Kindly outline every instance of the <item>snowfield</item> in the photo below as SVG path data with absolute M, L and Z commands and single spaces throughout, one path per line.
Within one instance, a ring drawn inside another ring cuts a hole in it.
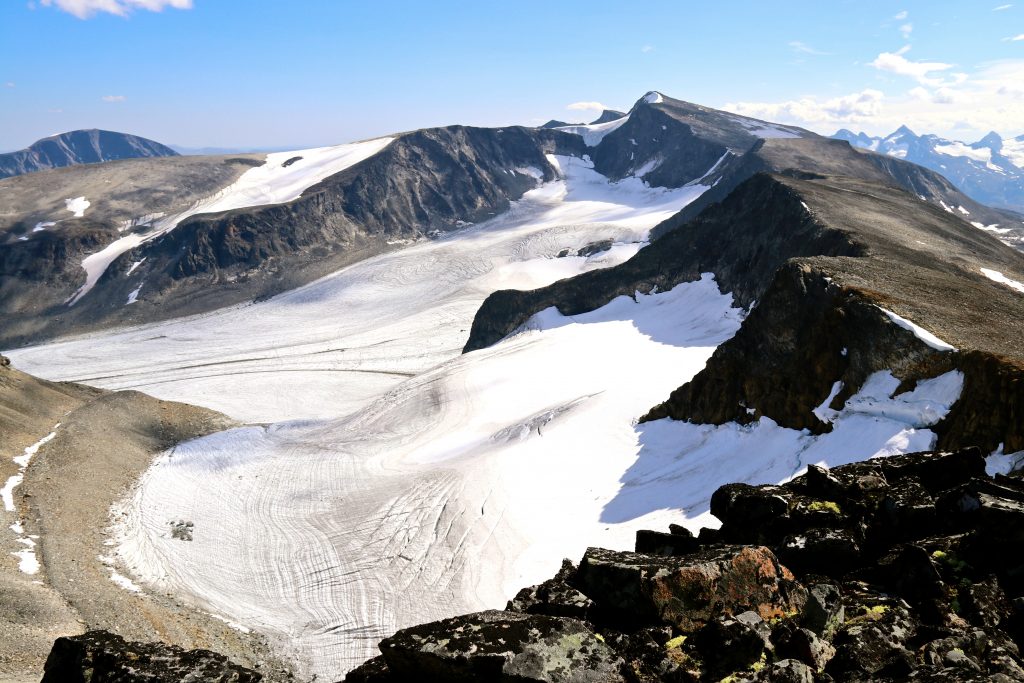
M 672 190 L 649 187 L 635 177 L 611 184 L 582 159 L 550 156 L 549 161 L 564 178 L 530 191 L 502 216 L 439 240 L 422 241 L 406 248 L 363 261 L 309 285 L 255 305 L 245 305 L 205 315 L 6 352 L 24 370 L 46 378 L 79 381 L 111 389 L 137 389 L 162 399 L 183 401 L 216 409 L 245 422 L 338 417 L 361 407 L 395 385 L 461 353 L 475 312 L 489 292 L 504 288 L 534 288 L 587 270 L 622 263 L 638 250 L 651 227 L 669 217 L 708 188 L 698 185 Z M 560 251 L 607 239 L 614 240 L 613 249 L 588 257 L 553 258 Z
M 827 405 L 841 388 L 835 386 L 815 413 L 834 428 L 822 436 L 780 427 L 765 417 L 749 425 L 698 425 L 667 420 L 638 424 L 638 418 L 702 368 L 716 347 L 736 334 L 745 314 L 709 275 L 666 291 L 618 298 L 594 312 L 568 317 L 547 308 L 495 346 L 461 356 L 473 316 L 487 294 L 499 288 L 530 288 L 628 259 L 653 227 L 708 189 L 700 184 L 674 190 L 652 189 L 635 177 L 611 184 L 582 159 L 548 157 L 561 178 L 529 192 L 505 214 L 478 226 L 358 263 L 317 282 L 267 301 L 176 321 L 84 337 L 8 353 L 20 368 L 50 379 L 71 379 L 214 407 L 250 424 L 183 444 L 160 456 L 115 511 L 115 566 L 130 584 L 168 593 L 230 622 L 263 633 L 308 676 L 332 681 L 377 652 L 376 643 L 398 628 L 483 608 L 500 608 L 520 588 L 553 576 L 563 557 L 578 558 L 589 545 L 631 550 L 637 528 L 715 525 L 708 513 L 710 493 L 726 482 L 777 483 L 799 474 L 811 463 L 831 465 L 932 447 L 936 437 L 930 430 L 959 396 L 964 378 L 956 371 L 918 384 L 914 391 L 893 397 L 899 381 L 879 371 L 838 410 Z M 612 249 L 588 258 L 555 255 L 609 238 Z M 191 523 L 192 542 L 174 538 L 173 527 Z

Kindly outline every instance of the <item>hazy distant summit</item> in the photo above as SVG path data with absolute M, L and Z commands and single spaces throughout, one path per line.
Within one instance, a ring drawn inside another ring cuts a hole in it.
M 0 178 L 20 175 L 37 171 L 74 165 L 94 163 L 129 158 L 178 156 L 176 151 L 158 142 L 130 134 L 96 129 L 70 131 L 44 138 L 35 142 L 26 149 L 0 155 Z

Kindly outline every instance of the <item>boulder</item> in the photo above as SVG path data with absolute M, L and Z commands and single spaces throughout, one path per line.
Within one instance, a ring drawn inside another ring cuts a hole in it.
M 815 678 L 812 670 L 806 664 L 794 659 L 783 659 L 759 671 L 751 680 L 761 683 L 814 683 Z
M 840 591 L 836 586 L 829 584 L 813 584 L 808 587 L 808 598 L 804 607 L 801 619 L 803 626 L 824 638 L 831 639 L 834 634 L 845 621 L 845 609 Z
M 506 606 L 507 611 L 563 617 L 570 617 L 584 620 L 588 619 L 593 608 L 593 601 L 570 584 L 577 571 L 576 566 L 567 558 L 556 576 L 540 584 L 522 589 Z
M 692 534 L 686 535 L 673 532 L 667 533 L 649 530 L 637 530 L 634 550 L 639 553 L 668 556 L 683 556 L 697 551 L 700 547 L 700 542 Z
M 841 576 L 861 565 L 861 550 L 852 532 L 844 529 L 812 528 L 802 533 L 791 535 L 784 538 L 778 549 L 779 559 L 798 574 L 811 573 Z
M 630 622 L 671 624 L 684 633 L 694 632 L 719 616 L 732 616 L 749 610 L 766 619 L 799 613 L 806 601 L 806 591 L 767 547 L 725 546 L 707 549 L 683 558 L 667 557 L 589 548 L 580 565 L 576 584 L 608 617 Z
M 141 643 L 125 641 L 121 636 L 104 631 L 90 631 L 85 634 L 57 639 L 45 663 L 42 683 L 100 683 L 107 681 L 121 683 L 182 683 L 188 681 L 199 681 L 217 683 L 256 683 L 262 680 L 261 674 L 233 663 L 222 655 L 206 650 L 186 650 L 163 643 Z
M 695 634 L 691 639 L 701 656 L 707 674 L 717 679 L 723 678 L 732 672 L 746 670 L 760 661 L 765 654 L 766 637 L 757 627 L 758 623 L 765 624 L 756 614 L 749 612 L 743 614 L 752 616 L 757 620 L 724 617 L 720 617 L 713 620 Z
M 904 678 L 915 668 L 916 660 L 907 645 L 917 631 L 917 623 L 911 616 L 908 606 L 904 602 L 867 594 L 859 596 L 850 596 L 851 601 L 859 603 L 847 610 L 847 619 L 836 635 L 832 643 L 837 652 L 828 664 L 825 670 L 837 680 L 891 678 Z
M 614 682 L 623 680 L 621 672 L 623 662 L 614 651 L 610 648 L 582 622 L 574 619 L 491 610 L 403 629 L 381 642 L 379 646 L 391 675 L 400 680 L 471 681 L 508 681 L 558 683 Z

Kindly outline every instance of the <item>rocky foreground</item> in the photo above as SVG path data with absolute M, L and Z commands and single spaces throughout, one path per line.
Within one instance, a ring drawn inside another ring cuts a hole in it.
M 987 476 L 981 451 L 968 449 L 950 453 L 917 453 L 826 469 L 812 466 L 806 474 L 782 486 L 726 485 L 714 494 L 711 511 L 723 522 L 719 530 L 703 529 L 697 538 L 680 527 L 638 533 L 635 553 L 590 548 L 577 567 L 567 560 L 557 575 L 543 584 L 523 589 L 503 611 L 487 611 L 405 629 L 379 643 L 382 654 L 349 674 L 345 681 L 369 683 L 423 678 L 450 681 L 1024 681 L 1020 647 L 1024 640 L 1024 562 L 1014 550 L 1024 541 L 1024 479 L 1017 476 Z

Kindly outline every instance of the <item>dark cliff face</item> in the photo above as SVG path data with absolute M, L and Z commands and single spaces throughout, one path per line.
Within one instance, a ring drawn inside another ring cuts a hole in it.
M 292 202 L 201 217 L 183 223 L 160 242 L 137 249 L 122 259 L 153 258 L 152 270 L 178 281 L 221 273 L 237 274 L 264 267 L 269 259 L 290 260 L 298 256 L 316 260 L 360 247 L 382 247 L 387 240 L 412 239 L 438 232 L 446 232 L 493 217 L 540 182 L 555 180 L 555 174 L 544 154 L 581 154 L 581 139 L 563 132 L 522 128 L 486 129 L 455 126 L 446 128 L 423 130 L 403 135 L 378 154 L 310 188 Z
M 746 179 L 759 172 L 769 172 L 801 178 L 836 176 L 849 176 L 901 189 L 938 207 L 964 207 L 969 214 L 955 213 L 956 218 L 989 224 L 1020 225 L 1020 216 L 988 207 L 971 200 L 942 176 L 928 169 L 893 157 L 855 149 L 844 141 L 808 134 L 800 138 L 758 140 L 742 155 L 726 159 L 717 171 L 714 186 L 690 205 L 652 230 L 652 239 L 656 239 L 691 220 L 707 207 L 723 200 Z M 1018 238 L 1015 232 L 1002 237 L 1009 244 L 1024 244 L 1024 229 Z
M 583 156 L 585 149 L 581 137 L 560 131 L 514 127 L 492 129 L 452 126 L 403 134 L 379 153 L 311 187 L 293 202 L 193 217 L 160 239 L 148 242 L 116 259 L 89 293 L 71 308 L 64 304 L 85 279 L 79 261 L 120 236 L 113 223 L 90 222 L 91 211 L 72 228 L 39 233 L 26 242 L 14 240 L 0 247 L 0 273 L 11 296 L 5 302 L 10 324 L 0 335 L 5 345 L 15 345 L 69 331 L 120 323 L 155 320 L 204 311 L 271 295 L 303 284 L 391 247 L 387 243 L 436 235 L 493 217 L 539 183 L 556 179 L 546 154 Z M 124 305 L 130 293 L 144 280 L 143 296 L 129 308 Z M 44 290 L 37 287 L 41 279 L 50 284 Z
M 937 429 L 942 447 L 977 445 L 994 450 L 1001 442 L 1010 450 L 1024 448 L 1022 422 L 1024 375 L 1024 321 L 1024 296 L 981 275 L 981 267 L 1024 276 L 1024 256 L 988 235 L 894 187 L 848 178 L 803 179 L 759 173 L 741 184 L 725 200 L 641 250 L 633 259 L 612 269 L 588 273 L 530 292 L 499 291 L 486 300 L 474 321 L 466 351 L 487 346 L 521 326 L 533 314 L 554 305 L 566 316 L 597 308 L 619 295 L 667 288 L 710 271 L 742 307 L 758 302 L 735 337 L 719 347 L 703 370 L 644 418 L 668 417 L 705 423 L 748 422 L 764 415 L 787 427 L 817 431 L 829 428 L 812 413 L 837 380 L 844 386 L 832 405 L 838 408 L 875 371 L 889 370 L 909 388 L 917 381 L 957 369 L 966 375 L 962 399 Z M 938 352 L 889 320 L 882 307 L 909 319 L 962 350 L 958 353 Z
M 92 129 L 72 131 L 42 139 L 23 150 L 0 155 L 0 178 L 29 173 L 41 170 L 79 164 L 87 164 L 129 158 L 178 156 L 171 148 L 151 140 L 133 135 L 103 130 Z
M 532 291 L 497 291 L 486 299 L 474 321 L 465 351 L 487 347 L 514 331 L 536 313 L 554 305 L 565 315 L 573 315 L 598 308 L 620 295 L 632 295 L 634 291 L 648 292 L 657 286 L 662 292 L 682 282 L 697 280 L 704 271 L 713 273 L 722 290 L 732 292 L 737 304 L 746 307 L 761 297 L 775 271 L 790 257 L 820 254 L 856 256 L 863 250 L 845 234 L 820 225 L 803 206 L 797 194 L 768 175 L 760 174 L 746 180 L 725 202 L 713 205 L 682 229 L 672 232 L 642 249 L 629 261 L 613 268 L 594 271 Z

